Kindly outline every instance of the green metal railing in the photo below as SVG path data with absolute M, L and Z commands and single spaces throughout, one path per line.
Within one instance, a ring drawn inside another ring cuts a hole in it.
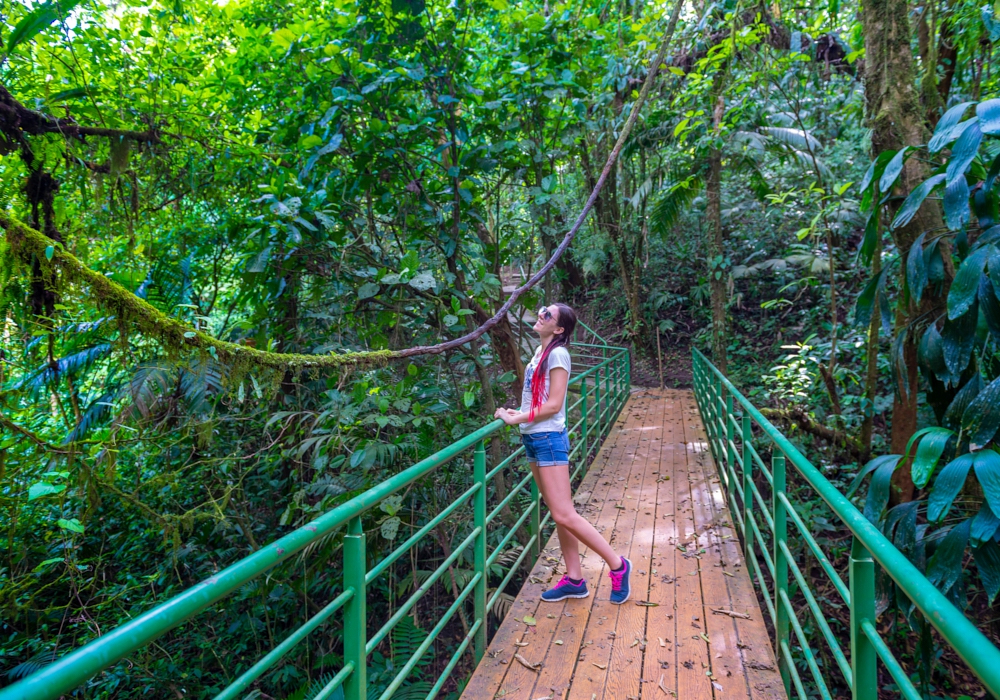
M 912 700 L 921 700 L 921 694 L 876 627 L 876 562 L 977 676 L 993 697 L 1000 697 L 1000 649 L 994 646 L 849 500 L 720 373 L 701 352 L 694 350 L 693 373 L 696 398 L 707 431 L 709 446 L 727 494 L 733 520 L 742 535 L 748 572 L 761 594 L 774 627 L 776 656 L 786 691 L 804 699 L 818 696 L 830 700 L 837 673 L 856 700 L 877 700 L 879 659 L 896 685 L 899 696 Z M 787 496 L 787 470 L 789 463 L 829 507 L 833 514 L 854 536 L 848 563 L 848 584 L 842 578 Z M 837 596 L 850 610 L 849 644 L 845 650 L 831 628 L 824 609 L 825 598 L 812 589 L 805 575 L 806 562 L 798 562 L 789 547 L 789 541 L 804 543 L 804 551 L 831 581 Z M 799 614 L 808 612 L 810 627 L 818 631 L 828 650 L 825 661 L 812 645 Z M 791 598 L 800 595 L 805 605 L 797 610 Z M 770 452 L 770 467 L 762 457 Z M 812 683 L 802 677 L 807 669 Z M 792 653 L 798 646 L 798 664 Z
M 435 698 L 470 646 L 477 664 L 487 647 L 487 615 L 530 553 L 532 564 L 540 554 L 544 528 L 549 524 L 550 514 L 542 518 L 539 490 L 528 472 L 502 500 L 490 486 L 503 469 L 527 471 L 526 464 L 515 462 L 524 453 L 521 446 L 490 469 L 487 463 L 486 439 L 506 439 L 505 423 L 497 419 L 171 599 L 66 655 L 0 693 L 0 700 L 51 700 L 75 689 L 124 658 L 146 646 L 330 534 L 343 532 L 343 591 L 249 668 L 241 668 L 215 700 L 240 699 L 299 643 L 342 610 L 344 667 L 310 700 L 326 700 L 342 687 L 345 700 L 366 700 L 368 693 L 366 673 L 368 658 L 424 594 L 471 548 L 474 572 L 430 632 L 407 660 L 398 660 L 398 672 L 379 700 L 387 700 L 405 682 L 436 638 L 462 607 L 472 607 L 469 629 L 425 698 Z M 587 460 L 598 449 L 628 397 L 630 381 L 629 355 L 625 348 L 577 343 L 573 345 L 574 365 L 585 370 L 571 377 L 567 410 L 573 448 L 570 454 L 574 479 L 586 470 Z M 370 569 L 361 517 L 388 498 L 434 472 L 443 465 L 471 451 L 473 466 L 465 491 Z M 471 506 L 472 528 L 426 580 L 375 630 L 370 629 L 371 613 L 366 608 L 366 589 L 397 560 L 423 541 L 444 520 Z M 489 571 L 500 556 L 518 547 L 522 550 L 488 599 Z M 528 493 L 527 506 L 501 538 L 496 526 L 504 524 L 499 515 Z M 527 542 L 511 545 L 522 526 L 528 531 Z M 488 552 L 487 533 L 500 543 Z M 499 501 L 491 510 L 487 505 L 491 497 Z

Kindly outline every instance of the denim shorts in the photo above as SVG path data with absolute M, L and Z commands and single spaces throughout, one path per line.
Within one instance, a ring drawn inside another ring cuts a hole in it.
M 561 465 L 569 463 L 569 442 L 567 430 L 557 432 L 542 432 L 522 434 L 522 441 L 528 461 L 535 462 L 541 467 Z

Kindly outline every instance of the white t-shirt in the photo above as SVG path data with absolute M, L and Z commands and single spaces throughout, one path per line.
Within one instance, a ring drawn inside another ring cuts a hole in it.
M 519 424 L 520 432 L 529 434 L 544 432 L 562 432 L 566 426 L 566 397 L 558 413 L 548 419 Z M 571 358 L 568 350 L 564 347 L 560 346 L 551 351 L 548 357 L 544 388 L 546 398 L 550 391 L 550 373 L 553 368 L 562 368 L 566 370 L 568 375 L 571 371 Z M 534 372 L 538 365 L 541 353 L 540 345 L 525 370 L 525 378 L 522 393 L 521 412 L 528 413 L 531 407 L 531 385 Z

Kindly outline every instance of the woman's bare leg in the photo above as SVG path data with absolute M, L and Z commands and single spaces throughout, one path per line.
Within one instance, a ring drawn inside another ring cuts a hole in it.
M 613 570 L 622 567 L 621 558 L 591 523 L 577 513 L 573 505 L 568 464 L 542 467 L 533 467 L 533 472 L 542 494 L 560 533 L 560 541 L 562 546 L 562 529 L 567 530 L 577 541 L 582 543 L 603 558 Z M 568 572 L 570 567 L 570 558 L 564 549 Z M 571 572 L 571 578 L 580 578 Z M 577 555 L 577 569 L 579 571 L 579 559 Z
M 583 578 L 581 567 L 579 551 L 579 540 L 566 528 L 556 522 L 556 529 L 560 544 L 560 548 L 565 562 L 566 574 L 572 579 L 578 580 Z M 540 491 L 542 489 L 538 473 L 539 469 L 550 469 L 551 467 L 539 468 L 535 462 L 528 462 Z M 549 504 L 549 500 L 543 493 L 547 507 Z

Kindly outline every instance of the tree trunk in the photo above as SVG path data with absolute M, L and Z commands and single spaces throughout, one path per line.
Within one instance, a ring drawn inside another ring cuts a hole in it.
M 724 237 L 721 220 L 721 151 L 713 147 L 709 153 L 706 185 L 709 259 L 708 264 L 712 318 L 712 349 L 713 361 L 722 373 L 727 373 L 726 334 L 726 285 L 724 261 Z M 720 128 L 724 107 L 723 98 L 719 95 L 716 100 L 713 111 L 713 121 L 716 132 Z M 718 90 L 713 91 L 718 95 Z
M 928 137 L 910 43 L 909 8 L 906 0 L 863 0 L 861 14 L 866 50 L 865 91 L 868 117 L 872 131 L 872 154 L 926 143 Z M 919 307 L 912 301 L 906 288 L 905 265 L 900 265 L 899 287 L 902 291 L 895 318 L 895 333 L 906 333 L 902 350 L 906 369 L 897 376 L 892 417 L 891 450 L 901 455 L 916 428 L 918 379 L 916 358 L 919 329 L 910 327 L 913 320 L 923 311 L 942 306 L 947 294 L 947 285 L 940 296 L 928 288 Z M 941 212 L 937 201 L 928 199 L 909 224 L 892 232 L 900 257 L 905 260 L 913 241 L 923 232 L 939 226 L 941 222 Z M 894 189 L 899 196 L 887 214 L 891 218 L 905 196 L 928 176 L 928 167 L 919 157 L 909 157 Z M 909 469 L 904 466 L 894 473 L 892 499 L 897 502 L 911 500 L 914 489 Z M 945 267 L 950 268 L 950 249 L 942 249 L 942 254 L 948 257 Z

